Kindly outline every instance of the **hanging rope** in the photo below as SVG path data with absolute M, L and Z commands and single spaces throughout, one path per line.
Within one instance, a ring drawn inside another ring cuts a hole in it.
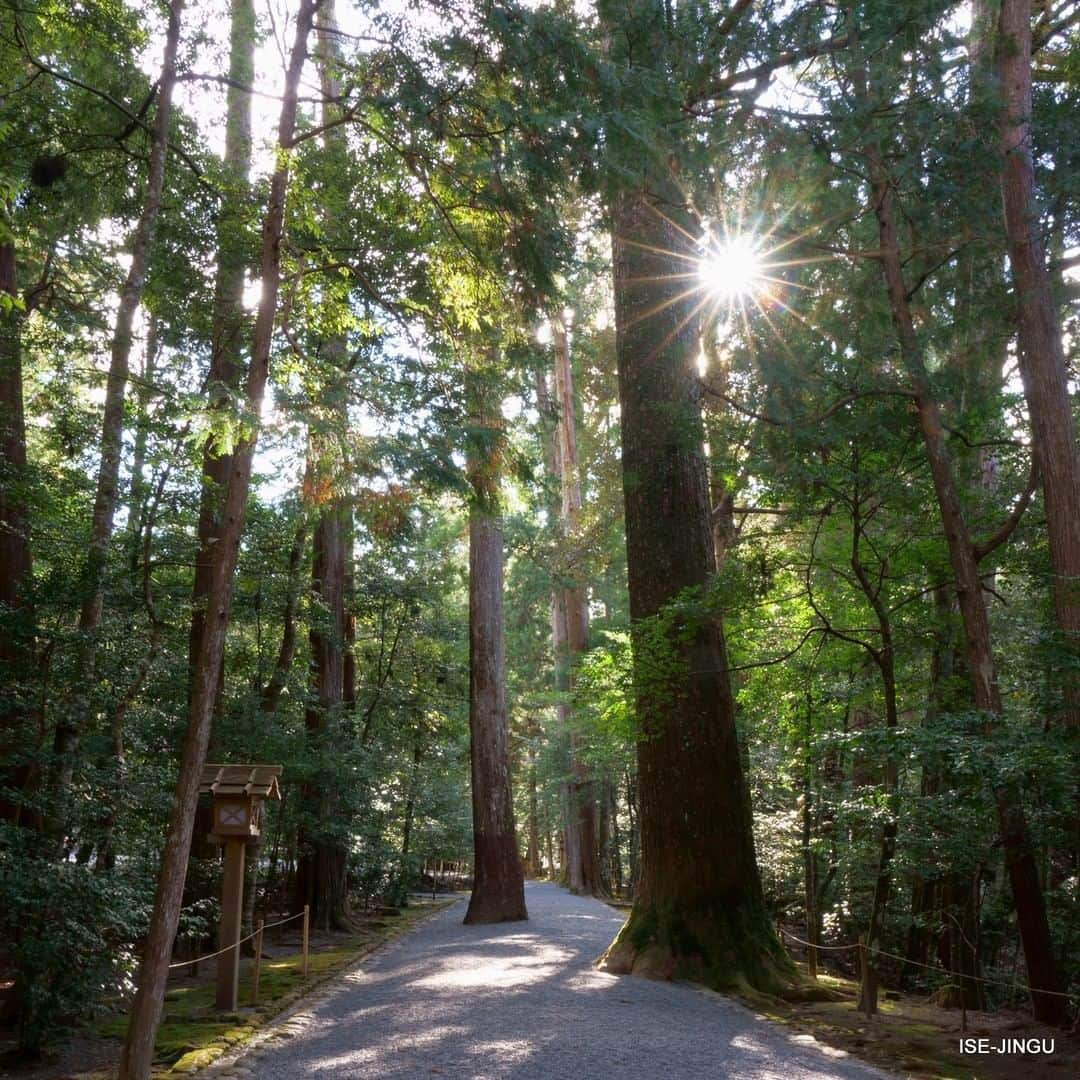
M 954 972 L 938 966 L 918 962 L 880 949 L 870 950 L 861 942 L 843 945 L 816 945 L 799 938 L 783 928 L 778 928 L 781 935 L 809 948 L 831 951 L 854 950 L 867 950 L 875 956 L 884 956 L 955 979 L 967 979 L 987 985 L 992 985 L 1033 994 L 1038 994 L 1073 999 L 1076 995 L 1065 992 L 1031 988 L 1022 984 L 990 979 L 979 976 Z
M 229 945 L 212 953 L 201 956 L 190 960 L 180 961 L 169 965 L 169 970 L 180 968 L 199 963 L 222 955 L 233 950 L 245 942 L 257 936 L 261 931 L 257 930 L 242 938 L 234 944 Z M 274 923 L 264 925 L 261 929 L 265 931 L 288 923 L 304 916 L 304 912 L 300 912 L 287 918 Z

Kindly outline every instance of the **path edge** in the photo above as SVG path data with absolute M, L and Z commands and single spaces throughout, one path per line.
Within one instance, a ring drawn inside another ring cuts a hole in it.
M 419 928 L 429 923 L 461 902 L 465 898 L 459 895 L 451 897 L 412 920 L 407 927 L 392 935 L 381 937 L 358 948 L 352 958 L 333 970 L 312 978 L 292 992 L 273 1003 L 272 1009 L 254 1023 L 249 1023 L 243 1037 L 230 1040 L 221 1039 L 184 1055 L 169 1068 L 154 1071 L 155 1080 L 162 1080 L 174 1076 L 197 1077 L 224 1077 L 246 1056 L 271 1039 L 293 1037 L 298 1031 L 288 1030 L 287 1025 L 298 1018 L 309 1019 L 307 1009 L 318 1004 L 336 990 L 336 985 L 361 968 L 372 956 L 405 939 Z

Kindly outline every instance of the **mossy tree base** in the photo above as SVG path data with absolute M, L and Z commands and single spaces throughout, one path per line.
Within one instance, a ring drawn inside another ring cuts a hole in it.
M 805 982 L 775 936 L 764 914 L 757 916 L 744 912 L 736 913 L 719 902 L 690 915 L 671 906 L 636 904 L 627 923 L 597 963 L 598 969 L 614 974 L 628 974 L 666 980 L 683 979 L 701 983 L 717 990 L 752 990 L 783 997 L 806 990 Z

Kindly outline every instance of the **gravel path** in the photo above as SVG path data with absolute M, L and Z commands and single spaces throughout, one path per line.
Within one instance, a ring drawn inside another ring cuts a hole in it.
M 601 974 L 590 966 L 621 925 L 621 915 L 598 901 L 573 896 L 552 884 L 527 885 L 528 923 L 463 927 L 464 904 L 457 903 L 365 961 L 243 1057 L 220 1070 L 219 1075 L 287 1080 L 331 1076 L 343 1080 L 400 1080 L 442 1076 L 459 1080 L 702 1080 L 882 1080 L 884 1073 L 760 1019 L 733 1001 L 689 986 Z

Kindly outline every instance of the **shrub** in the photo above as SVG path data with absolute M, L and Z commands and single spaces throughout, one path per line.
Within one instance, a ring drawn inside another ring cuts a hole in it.
M 0 849 L 0 940 L 4 941 L 3 962 L 16 986 L 15 1017 L 18 1054 L 30 1058 L 38 1056 L 47 1038 L 59 1027 L 85 1013 L 106 994 L 130 991 L 136 960 L 133 944 L 144 928 L 147 912 L 136 891 L 122 875 L 97 873 L 90 867 L 28 856 L 9 849 Z

